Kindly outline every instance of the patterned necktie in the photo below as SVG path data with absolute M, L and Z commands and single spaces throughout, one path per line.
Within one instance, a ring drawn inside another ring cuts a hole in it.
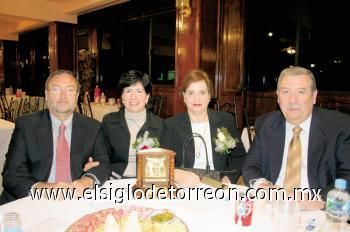
M 297 126 L 293 128 L 293 137 L 289 145 L 287 163 L 285 175 L 284 180 L 284 188 L 287 192 L 288 193 L 293 193 L 294 189 L 294 188 L 298 188 L 300 187 L 301 179 L 301 148 L 300 133 L 302 129 L 298 126 Z
M 68 143 L 65 137 L 65 125 L 61 122 L 59 134 L 57 141 L 56 150 L 56 182 L 71 182 L 70 160 L 70 152 Z

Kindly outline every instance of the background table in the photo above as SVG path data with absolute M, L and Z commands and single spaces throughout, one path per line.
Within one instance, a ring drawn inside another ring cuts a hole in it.
M 121 203 L 117 203 L 105 201 L 89 201 L 85 200 L 63 201 L 57 202 L 44 200 L 40 201 L 34 201 L 28 197 L 9 203 L 0 207 L 0 213 L 7 212 L 17 212 L 20 214 L 24 231 L 29 232 L 63 231 L 74 222 L 85 215 L 106 208 L 119 207 L 129 205 L 136 205 L 159 209 L 167 208 L 172 209 L 177 213 L 175 214 L 186 223 L 190 231 L 268 231 L 270 232 L 273 224 L 271 220 L 268 216 L 268 212 L 265 208 L 258 205 L 254 206 L 253 224 L 249 227 L 243 228 L 234 224 L 234 202 L 222 201 L 199 200 L 199 201 L 194 200 L 190 201 L 184 200 L 132 200 Z M 324 211 L 315 211 L 313 212 L 303 212 L 301 221 L 304 222 L 312 218 L 316 218 L 316 222 L 321 225 L 326 222 Z M 135 179 L 125 179 L 123 180 L 115 180 L 106 182 L 104 187 L 112 187 L 113 189 L 125 187 L 129 184 L 132 186 L 136 181 Z M 299 231 L 304 231 L 304 224 L 301 222 Z M 327 230 L 331 232 L 337 230 Z
M 1 119 L 0 120 L 0 172 L 2 172 L 5 160 L 5 154 L 7 153 L 8 147 L 15 125 L 14 123 Z M 0 175 L 0 191 L 1 193 L 3 188 L 2 185 L 2 175 Z
M 119 107 L 115 104 L 116 105 L 110 105 L 107 103 L 103 104 L 105 105 L 99 104 L 97 104 L 91 103 L 91 107 L 93 115 L 93 118 L 101 122 L 104 116 L 105 115 L 112 112 L 116 112 L 119 111 Z

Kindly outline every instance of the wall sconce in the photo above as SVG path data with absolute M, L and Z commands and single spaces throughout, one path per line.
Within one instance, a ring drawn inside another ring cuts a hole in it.
M 190 0 L 176 0 L 176 7 L 178 10 L 179 22 L 178 27 L 180 32 L 183 33 L 187 31 L 187 28 L 188 26 L 186 22 L 185 18 L 191 15 Z
M 176 7 L 179 11 L 179 15 L 186 17 L 187 17 L 191 14 L 190 1 L 191 0 L 176 0 Z

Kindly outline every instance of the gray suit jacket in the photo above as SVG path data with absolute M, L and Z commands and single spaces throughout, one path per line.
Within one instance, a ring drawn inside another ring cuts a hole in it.
M 25 115 L 17 119 L 15 127 L 6 157 L 6 160 L 3 172 L 3 182 L 4 190 L 0 198 L 0 202 L 4 203 L 27 196 L 32 185 L 38 182 L 46 182 L 49 176 L 53 160 L 53 139 L 51 121 L 50 115 L 48 110 L 44 110 L 36 113 Z M 83 115 L 78 113 L 74 113 L 72 123 L 72 131 L 70 155 L 71 155 L 71 172 L 72 180 L 78 180 L 84 173 L 83 169 L 85 164 L 90 156 L 95 160 L 99 161 L 100 165 L 89 170 L 89 173 L 93 174 L 98 178 L 101 183 L 104 183 L 110 175 L 109 162 L 105 144 L 103 138 L 100 123 Z
M 343 178 L 347 180 L 349 191 L 350 177 L 350 116 L 334 111 L 322 109 L 314 107 L 310 128 L 308 151 L 308 179 L 310 188 L 321 188 L 323 197 L 334 185 L 335 178 Z M 286 121 L 281 111 L 276 111 L 262 116 L 256 120 L 256 127 L 257 135 L 249 151 L 243 172 L 243 176 L 246 183 L 255 178 L 265 178 L 274 183 L 276 182 L 281 168 L 282 163 L 285 139 L 285 133 Z

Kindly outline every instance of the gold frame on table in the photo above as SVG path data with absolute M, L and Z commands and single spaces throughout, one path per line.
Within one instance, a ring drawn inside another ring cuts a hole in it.
M 174 184 L 174 178 L 175 156 L 175 152 L 170 150 L 159 148 L 152 149 L 142 150 L 137 152 L 137 179 L 136 183 L 133 187 L 134 189 L 137 188 L 144 190 L 152 187 L 153 184 L 157 188 L 170 188 L 171 185 L 175 187 Z

